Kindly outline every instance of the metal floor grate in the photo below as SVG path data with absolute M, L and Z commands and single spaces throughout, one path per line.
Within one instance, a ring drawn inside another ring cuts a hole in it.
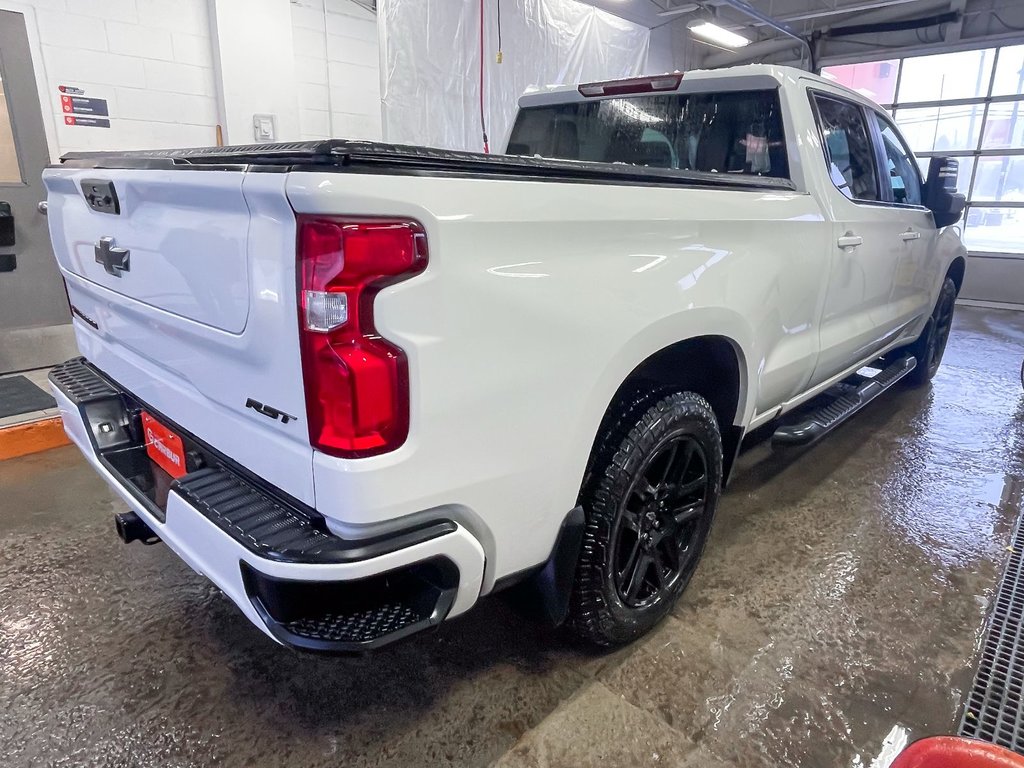
M 1024 641 L 1024 520 L 1019 519 L 1013 536 L 1010 558 L 1000 583 L 980 662 L 958 730 L 959 735 L 985 740 L 1024 754 Z

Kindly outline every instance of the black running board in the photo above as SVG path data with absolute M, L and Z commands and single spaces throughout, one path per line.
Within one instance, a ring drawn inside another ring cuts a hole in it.
M 863 382 L 853 391 L 839 397 L 811 414 L 799 423 L 781 427 L 773 433 L 772 442 L 773 448 L 806 446 L 812 444 L 837 427 L 873 400 L 888 390 L 916 367 L 916 358 L 909 356 L 892 363 L 874 377 Z

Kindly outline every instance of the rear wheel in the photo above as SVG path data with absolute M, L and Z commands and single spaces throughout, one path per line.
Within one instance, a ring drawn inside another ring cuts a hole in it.
M 716 418 L 709 404 L 696 393 L 680 392 L 636 398 L 626 403 L 604 426 L 580 498 L 587 520 L 570 605 L 570 624 L 579 637 L 602 646 L 624 644 L 644 634 L 669 612 L 691 579 L 703 550 L 719 499 L 722 473 L 722 444 Z
M 951 329 L 957 293 L 956 284 L 951 278 L 947 277 L 942 285 L 936 305 L 923 332 L 919 338 L 908 350 L 916 358 L 917 364 L 915 368 L 906 378 L 911 385 L 921 386 L 929 382 L 935 375 L 940 365 L 948 340 Z

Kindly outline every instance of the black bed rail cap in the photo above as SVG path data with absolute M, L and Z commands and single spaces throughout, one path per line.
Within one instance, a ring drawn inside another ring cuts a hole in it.
M 788 179 L 732 173 L 713 173 L 625 164 L 546 158 L 538 156 L 505 155 L 358 140 L 332 139 L 319 141 L 115 152 L 75 152 L 62 155 L 61 164 L 66 167 L 102 169 L 154 169 L 158 168 L 302 171 L 306 170 L 474 178 L 501 178 L 513 180 L 632 185 L 689 186 L 724 189 L 792 191 L 796 186 Z

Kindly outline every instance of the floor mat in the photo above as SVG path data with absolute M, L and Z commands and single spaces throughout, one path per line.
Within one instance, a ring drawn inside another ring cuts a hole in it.
M 19 375 L 4 378 L 0 378 L 0 418 L 48 409 L 56 407 L 56 402 L 52 396 L 33 383 L 24 376 Z
M 1011 543 L 1009 561 L 1000 583 L 991 615 L 979 665 L 958 730 L 960 735 L 988 741 L 1024 754 L 1024 518 L 1020 518 Z M 1016 502 L 1020 502 L 1020 486 L 1016 486 Z

